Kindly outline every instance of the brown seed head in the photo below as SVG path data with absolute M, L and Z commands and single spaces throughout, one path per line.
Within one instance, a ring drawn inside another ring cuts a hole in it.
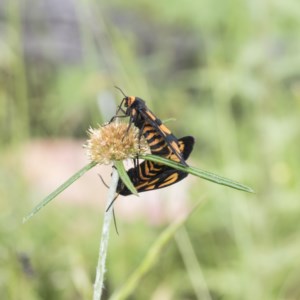
M 91 128 L 88 131 L 89 138 L 84 146 L 87 150 L 87 154 L 91 160 L 100 164 L 108 164 L 116 160 L 122 160 L 130 158 L 135 158 L 138 154 L 142 154 L 147 152 L 148 148 L 146 141 L 143 137 L 139 141 L 138 137 L 139 131 L 137 127 L 131 126 L 127 132 L 128 124 L 124 123 L 113 122 L 95 129 Z

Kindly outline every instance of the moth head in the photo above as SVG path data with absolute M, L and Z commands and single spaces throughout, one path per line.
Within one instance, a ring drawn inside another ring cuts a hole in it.
M 133 96 L 128 96 L 123 99 L 124 101 L 124 106 L 127 107 L 131 107 L 134 102 L 135 102 L 136 98 Z

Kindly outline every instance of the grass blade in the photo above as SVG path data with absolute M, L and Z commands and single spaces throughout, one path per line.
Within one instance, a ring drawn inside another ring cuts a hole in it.
M 25 223 L 26 222 L 38 212 L 52 200 L 62 192 L 73 183 L 78 179 L 85 173 L 96 165 L 98 163 L 92 162 L 87 165 L 81 169 L 72 176 L 55 190 L 51 193 L 45 198 L 36 206 L 34 208 L 28 215 L 23 218 L 23 223 Z
M 133 184 L 127 173 L 127 172 L 124 167 L 123 161 L 114 161 L 114 166 L 117 168 L 118 172 L 119 175 L 121 179 L 126 186 L 131 192 L 133 194 L 137 196 L 138 196 L 138 193 Z
M 154 242 L 148 251 L 144 259 L 137 268 L 127 280 L 122 287 L 113 294 L 108 300 L 118 300 L 129 299 L 129 296 L 132 295 L 142 279 L 145 275 L 153 266 L 158 260 L 160 255 L 164 248 L 170 241 L 174 236 L 177 231 L 186 221 L 197 209 L 203 202 L 203 198 L 201 198 L 191 210 L 188 214 L 176 220 L 165 229 L 158 237 Z
M 193 167 L 186 167 L 181 164 L 168 159 L 162 157 L 149 154 L 147 155 L 140 155 L 139 157 L 143 159 L 149 160 L 154 162 L 161 163 L 179 170 L 184 171 L 191 174 L 212 182 L 230 187 L 239 190 L 251 193 L 255 193 L 253 189 L 247 186 L 232 180 L 223 177 L 210 172 L 206 171 Z

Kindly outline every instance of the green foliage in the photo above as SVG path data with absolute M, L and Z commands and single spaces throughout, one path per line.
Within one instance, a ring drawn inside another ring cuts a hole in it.
M 193 135 L 196 139 L 195 149 L 190 158 L 192 164 L 247 184 L 255 190 L 257 195 L 240 193 L 188 177 L 191 188 L 187 198 L 191 203 L 206 194 L 206 205 L 187 221 L 186 231 L 202 273 L 200 288 L 207 288 L 211 299 L 237 300 L 244 299 L 300 299 L 299 277 L 300 269 L 299 249 L 300 189 L 299 122 L 300 108 L 299 61 L 300 9 L 298 0 L 248 1 L 126 1 L 115 0 L 102 3 L 100 8 L 95 1 L 76 2 L 83 59 L 71 65 L 46 61 L 25 59 L 22 45 L 23 31 L 19 5 L 12 4 L 5 8 L 8 25 L 0 43 L 0 136 L 1 140 L 0 175 L 0 294 L 3 299 L 90 299 L 97 257 L 102 211 L 88 206 L 80 207 L 55 203 L 36 218 L 22 226 L 22 217 L 43 195 L 38 194 L 38 187 L 29 187 L 27 177 L 20 170 L 19 153 L 23 148 L 23 141 L 38 137 L 83 137 L 88 126 L 107 120 L 98 113 L 96 100 L 100 94 L 109 91 L 121 99 L 112 86 L 118 85 L 128 94 L 140 96 L 161 119 L 175 117 L 177 121 L 168 124 L 176 136 Z M 127 277 L 141 264 L 146 252 L 167 225 L 155 226 L 142 215 L 138 220 L 124 220 L 119 216 L 119 236 L 112 234 L 109 248 L 106 287 L 106 299 L 123 284 Z M 177 246 L 177 239 L 161 252 L 159 261 L 140 282 L 130 299 L 195 299 L 197 294 L 194 284 L 200 276 L 188 269 L 186 251 Z M 131 205 L 130 198 L 117 199 Z M 28 257 L 33 273 L 25 265 Z
M 124 166 L 123 161 L 115 161 L 114 164 L 115 167 L 117 168 L 120 179 L 122 180 L 125 185 L 131 192 L 133 194 L 137 196 L 138 196 L 138 193 L 131 180 L 128 175 Z

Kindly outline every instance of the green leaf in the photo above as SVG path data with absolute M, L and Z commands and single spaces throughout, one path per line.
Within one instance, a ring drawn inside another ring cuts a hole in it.
M 168 159 L 162 157 L 149 154 L 150 155 L 141 155 L 139 156 L 140 158 L 163 164 L 174 168 L 186 172 L 204 179 L 218 184 L 223 185 L 239 190 L 251 193 L 255 193 L 253 189 L 247 186 L 232 180 L 223 177 L 210 172 L 206 171 L 193 167 L 186 167 L 181 164 Z
M 25 223 L 26 222 L 38 212 L 52 200 L 62 192 L 73 183 L 78 179 L 85 173 L 92 168 L 98 163 L 95 162 L 91 162 L 76 173 L 72 176 L 55 190 L 45 198 L 36 206 L 34 208 L 28 215 L 23 218 L 23 223 Z
M 146 255 L 142 261 L 136 269 L 128 278 L 124 284 L 116 291 L 113 294 L 108 300 L 119 300 L 128 299 L 130 295 L 132 295 L 140 283 L 142 279 L 149 271 L 157 262 L 166 245 L 171 241 L 174 236 L 176 232 L 199 207 L 203 202 L 203 198 L 201 198 L 192 208 L 186 215 L 181 217 L 177 219 L 166 228 L 157 238 L 153 243 L 149 249 Z
M 119 175 L 121 179 L 126 186 L 131 192 L 133 194 L 137 196 L 139 196 L 139 195 L 132 182 L 127 173 L 127 172 L 124 167 L 123 161 L 114 161 L 114 166 L 117 168 L 118 172 Z

